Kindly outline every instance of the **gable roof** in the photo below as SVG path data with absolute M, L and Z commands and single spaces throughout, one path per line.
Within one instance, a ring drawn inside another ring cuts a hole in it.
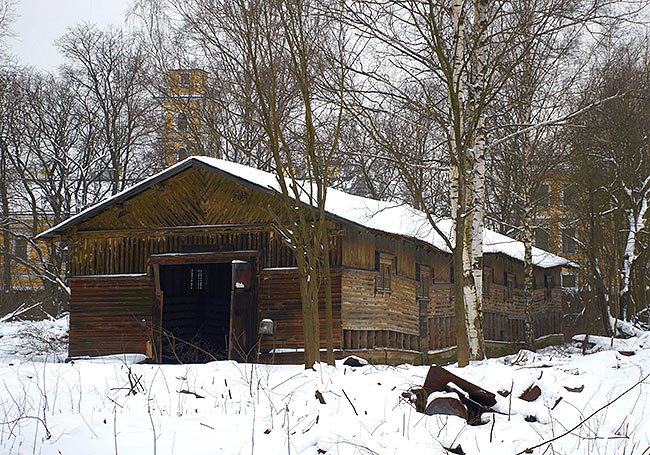
M 326 202 L 326 211 L 333 218 L 356 224 L 365 228 L 389 234 L 393 234 L 422 241 L 444 252 L 451 253 L 446 243 L 434 230 L 429 223 L 424 213 L 407 205 L 381 201 L 348 194 L 329 187 Z M 216 173 L 245 186 L 271 194 L 279 194 L 280 188 L 276 175 L 247 166 L 215 158 L 193 156 L 91 207 L 38 235 L 36 239 L 55 238 L 69 229 L 107 210 L 114 205 L 132 198 L 157 184 L 175 176 L 192 167 L 196 167 Z M 484 253 L 502 254 L 523 262 L 524 256 L 524 246 L 521 242 L 488 229 L 484 229 Z M 532 247 L 533 264 L 542 268 L 548 268 L 573 265 L 569 260 L 540 249 Z M 453 222 L 449 219 L 438 220 L 438 228 L 453 239 Z M 308 192 L 303 187 L 301 201 L 310 204 Z

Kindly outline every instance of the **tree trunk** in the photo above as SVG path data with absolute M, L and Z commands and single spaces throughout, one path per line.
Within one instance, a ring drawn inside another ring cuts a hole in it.
M 536 334 L 533 293 L 534 295 L 534 279 L 532 259 L 532 252 L 533 234 L 531 225 L 532 221 L 531 213 L 532 209 L 530 206 L 531 199 L 530 188 L 526 188 L 524 196 L 523 236 L 524 250 L 524 287 L 525 321 L 525 340 L 526 348 L 532 351 L 536 351 Z
M 467 327 L 467 316 L 464 296 L 465 264 L 464 252 L 465 226 L 465 210 L 467 185 L 465 179 L 465 163 L 466 153 L 463 142 L 465 117 L 464 112 L 464 85 L 462 77 L 465 53 L 464 43 L 465 37 L 463 9 L 464 5 L 464 0 L 453 0 L 452 7 L 452 18 L 454 34 L 454 54 L 451 79 L 448 90 L 451 117 L 450 132 L 451 145 L 450 150 L 451 157 L 450 172 L 450 194 L 452 218 L 455 224 L 455 237 L 453 254 L 454 272 L 454 291 L 455 323 L 458 366 L 463 367 L 468 365 L 470 357 Z
M 299 248 L 296 252 L 296 258 L 299 276 L 302 307 L 303 330 L 304 338 L 304 350 L 305 368 L 312 368 L 316 362 L 320 361 L 319 342 L 319 335 L 314 329 L 314 319 L 318 320 L 318 291 L 316 291 L 316 308 L 314 308 L 313 284 L 312 283 L 313 277 L 309 269 L 306 261 L 302 253 Z
M 11 237 L 9 233 L 9 229 L 10 225 L 8 221 L 10 214 L 7 183 L 7 169 L 6 148 L 4 142 L 0 146 L 2 148 L 0 151 L 1 155 L 0 166 L 0 200 L 2 207 L 2 249 L 2 289 L 6 292 L 10 291 L 12 286 L 11 273 Z
M 322 236 L 323 248 L 322 252 L 323 256 L 322 261 L 323 266 L 322 269 L 323 281 L 325 288 L 325 306 L 326 328 L 326 360 L 328 364 L 334 366 L 335 362 L 333 343 L 333 316 L 332 301 L 331 278 L 330 255 L 329 232 L 327 225 L 327 221 L 324 213 L 321 213 L 321 218 L 320 222 L 322 231 Z
M 468 185 L 467 195 L 468 201 L 465 213 L 471 213 L 471 221 L 465 225 L 465 269 L 464 296 L 470 360 L 481 360 L 485 358 L 485 350 L 482 323 L 483 249 L 483 234 L 485 195 L 485 118 L 482 106 L 485 94 L 487 49 L 487 26 L 488 4 L 487 0 L 476 0 L 474 22 L 473 26 L 478 40 L 477 48 L 473 56 L 471 79 L 473 81 L 469 106 L 471 117 L 475 122 L 472 149 L 468 151 L 467 170 L 468 179 L 465 181 Z

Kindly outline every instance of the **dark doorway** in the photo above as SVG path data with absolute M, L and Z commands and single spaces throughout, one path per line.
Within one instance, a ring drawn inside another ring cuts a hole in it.
M 162 363 L 199 363 L 228 358 L 229 342 L 232 277 L 232 266 L 230 262 L 219 263 L 160 265 L 160 286 L 163 294 L 162 329 Z

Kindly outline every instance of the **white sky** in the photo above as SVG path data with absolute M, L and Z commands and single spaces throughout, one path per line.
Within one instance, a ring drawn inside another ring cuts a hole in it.
M 16 9 L 17 18 L 12 27 L 16 36 L 7 40 L 10 54 L 16 57 L 21 64 L 33 66 L 43 71 L 53 71 L 63 62 L 53 43 L 58 38 L 66 32 L 68 28 L 77 24 L 87 22 L 103 27 L 110 24 L 118 26 L 124 25 L 124 16 L 127 9 L 131 5 L 131 0 L 19 0 Z

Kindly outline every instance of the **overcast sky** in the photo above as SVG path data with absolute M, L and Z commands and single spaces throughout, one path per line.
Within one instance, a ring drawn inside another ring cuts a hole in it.
M 61 64 L 62 60 L 53 44 L 55 40 L 65 33 L 68 28 L 77 24 L 87 22 L 103 27 L 110 24 L 120 26 L 124 24 L 124 15 L 132 0 L 19 0 L 16 9 L 17 17 L 13 27 L 16 37 L 8 39 L 9 51 L 23 64 L 32 66 L 45 71 L 53 71 Z

